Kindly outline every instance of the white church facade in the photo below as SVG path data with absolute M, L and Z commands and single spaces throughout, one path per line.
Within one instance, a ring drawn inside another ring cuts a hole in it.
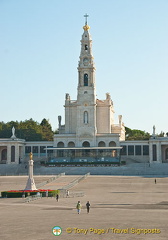
M 79 59 L 78 70 L 78 79 L 77 96 L 77 100 L 71 100 L 70 96 L 67 92 L 65 99 L 65 125 L 61 125 L 61 116 L 58 117 L 59 123 L 59 134 L 54 135 L 54 147 L 113 147 L 120 146 L 120 140 L 125 141 L 125 129 L 124 125 L 122 121 L 122 117 L 120 114 L 119 119 L 117 124 L 114 123 L 114 109 L 113 102 L 109 93 L 106 93 L 106 97 L 103 101 L 96 98 L 96 86 L 95 67 L 94 58 L 92 52 L 92 41 L 91 36 L 89 32 L 89 27 L 86 22 L 85 26 L 83 28 L 84 30 L 81 41 L 81 51 Z
M 38 160 L 46 158 L 51 155 L 55 158 L 61 158 L 70 160 L 83 158 L 99 160 L 98 159 L 125 160 L 126 162 L 131 159 L 132 161 L 139 162 L 157 163 L 168 162 L 168 137 L 157 138 L 154 131 L 152 137 L 147 141 L 125 141 L 125 127 L 122 121 L 122 115 L 118 115 L 118 122 L 115 124 L 114 117 L 114 106 L 111 98 L 110 93 L 106 93 L 105 99 L 101 100 L 96 98 L 96 82 L 95 71 L 96 71 L 92 49 L 92 40 L 86 18 L 81 41 L 81 49 L 78 66 L 78 75 L 77 98 L 76 100 L 71 100 L 69 93 L 66 93 L 65 98 L 65 124 L 62 124 L 62 117 L 58 115 L 59 129 L 59 134 L 54 134 L 54 141 L 50 142 L 27 142 L 23 139 L 18 139 L 13 129 L 12 138 L 4 139 L 0 139 L 0 163 L 17 164 L 25 160 L 31 151 L 33 152 L 34 160 Z

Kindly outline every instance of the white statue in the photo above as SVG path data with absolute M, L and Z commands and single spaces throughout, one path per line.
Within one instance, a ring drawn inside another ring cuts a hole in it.
M 153 129 L 153 136 L 155 136 L 156 135 L 155 131 L 156 129 L 154 124 Z
M 16 138 L 15 133 L 15 129 L 13 125 L 12 130 L 12 134 L 11 138 Z
M 87 124 L 88 122 L 88 112 L 86 110 L 84 113 L 84 123 Z
M 119 120 L 119 124 L 121 127 L 122 121 L 122 115 L 118 115 Z

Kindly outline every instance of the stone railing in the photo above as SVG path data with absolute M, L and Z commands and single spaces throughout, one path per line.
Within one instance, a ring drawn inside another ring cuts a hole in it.
M 67 190 L 68 190 L 79 183 L 80 182 L 85 179 L 91 174 L 89 173 L 88 173 L 83 176 L 76 179 L 67 185 L 63 187 L 60 189 L 59 188 L 60 193 L 60 197 L 82 197 L 84 196 L 84 192 L 70 192 L 69 196 L 67 196 Z
M 84 196 L 84 192 L 71 192 L 70 191 L 69 196 L 64 195 L 63 197 L 65 197 L 69 198 L 70 196 L 70 198 L 79 197 L 83 197 Z
M 81 181 L 87 178 L 88 175 L 89 177 L 90 173 L 88 173 L 83 176 L 76 179 L 67 185 L 62 188 L 61 191 L 62 189 L 67 190 L 71 188 L 75 185 L 79 183 Z
M 58 178 L 65 175 L 65 173 L 61 173 L 57 175 L 48 179 L 48 180 L 42 182 L 36 185 L 36 186 L 38 189 L 47 184 L 54 181 Z
M 26 204 L 27 203 L 31 201 L 37 200 L 42 198 L 42 194 L 38 195 L 27 196 L 25 199 Z

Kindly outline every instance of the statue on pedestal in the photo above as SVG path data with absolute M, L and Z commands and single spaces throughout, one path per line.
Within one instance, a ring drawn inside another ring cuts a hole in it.
M 16 138 L 15 133 L 15 129 L 13 125 L 12 130 L 12 134 L 11 138 L 14 139 Z
M 33 162 L 34 162 L 32 158 L 33 158 L 33 156 L 32 152 L 30 152 L 29 157 L 30 158 L 29 163 L 29 175 L 27 183 L 25 190 L 37 190 L 37 188 L 36 188 L 33 176 Z
M 156 135 L 155 130 L 156 132 L 156 128 L 154 124 L 153 129 L 153 136 L 155 136 Z

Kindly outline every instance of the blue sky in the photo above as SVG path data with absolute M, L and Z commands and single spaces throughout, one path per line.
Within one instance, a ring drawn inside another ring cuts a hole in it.
M 143 130 L 152 133 L 152 127 L 156 124 L 156 132 L 168 132 L 168 113 L 167 109 L 168 97 L 168 17 L 168 0 L 106 0 L 102 1 L 90 0 L 60 0 L 44 0 L 0 0 L 0 107 L 0 120 L 5 122 L 18 120 L 18 121 L 32 118 L 40 123 L 43 118 L 49 119 L 54 131 L 58 126 L 57 115 L 62 115 L 64 120 L 64 104 L 65 94 L 69 93 L 72 99 L 77 99 L 77 92 L 78 74 L 77 69 L 80 51 L 80 42 L 85 20 L 83 14 L 89 13 L 88 23 L 91 27 L 90 31 L 93 41 L 93 52 L 96 68 L 96 78 L 97 98 L 105 100 L 105 93 L 110 92 L 115 107 L 115 123 L 118 123 L 118 115 L 122 114 L 125 125 L 130 128 Z

